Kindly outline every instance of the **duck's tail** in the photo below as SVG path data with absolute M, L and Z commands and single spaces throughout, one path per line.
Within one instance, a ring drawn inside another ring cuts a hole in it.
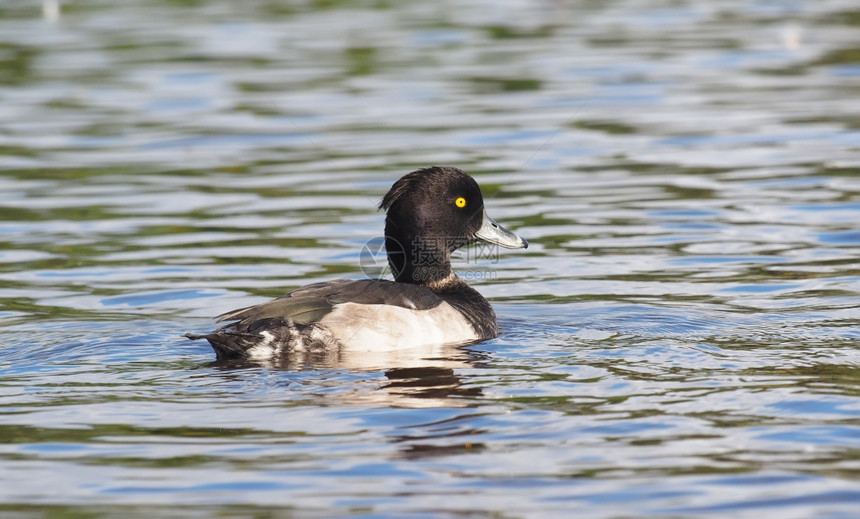
M 240 323 L 233 323 L 218 329 L 208 334 L 196 334 L 188 333 L 184 336 L 191 340 L 206 339 L 215 351 L 217 360 L 237 359 L 244 358 L 260 360 L 286 355 L 292 352 L 307 352 L 324 351 L 336 346 L 336 342 L 330 334 L 314 325 L 299 325 L 290 320 L 279 319 L 275 318 L 258 321 L 239 329 Z
M 218 330 L 208 334 L 198 334 L 186 333 L 184 336 L 191 340 L 206 339 L 215 351 L 217 360 L 245 358 L 253 356 L 252 351 L 263 342 L 258 334 L 249 334 L 223 331 Z M 271 351 L 268 356 L 274 355 L 275 351 Z

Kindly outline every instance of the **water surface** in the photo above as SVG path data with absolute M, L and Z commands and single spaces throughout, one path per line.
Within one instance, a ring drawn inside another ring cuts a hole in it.
M 28 516 L 160 516 L 552 517 L 707 516 L 852 517 L 860 507 L 860 103 L 860 11 L 850 2 L 706 2 L 702 1 L 524 2 L 103 2 L 86 0 L 43 11 L 35 2 L 4 1 L 0 16 L 0 511 Z M 467 347 L 353 356 L 304 365 L 215 364 L 210 347 L 180 335 L 212 329 L 211 316 L 320 280 L 362 277 L 359 251 L 383 230 L 378 201 L 396 177 L 430 163 L 458 165 L 477 177 L 491 215 L 530 240 L 530 249 L 477 259 L 463 251 L 455 267 L 495 305 L 502 332 L 498 339 Z

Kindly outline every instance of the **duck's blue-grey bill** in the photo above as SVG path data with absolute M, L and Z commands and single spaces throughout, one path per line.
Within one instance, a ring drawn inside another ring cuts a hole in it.
M 528 242 L 518 235 L 502 226 L 484 212 L 482 226 L 476 233 L 476 237 L 481 240 L 507 248 L 515 249 L 528 247 Z

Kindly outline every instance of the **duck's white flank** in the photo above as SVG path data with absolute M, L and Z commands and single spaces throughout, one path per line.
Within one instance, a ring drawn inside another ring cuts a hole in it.
M 257 334 L 263 337 L 263 341 L 248 349 L 246 355 L 250 358 L 260 360 L 266 359 L 275 355 L 280 352 L 281 347 L 272 344 L 275 340 L 275 336 L 271 333 L 267 331 L 262 331 Z
M 440 344 L 468 343 L 479 339 L 475 331 L 463 315 L 449 304 L 444 303 L 428 310 L 419 310 L 389 305 L 368 305 L 348 302 L 336 305 L 318 324 L 327 329 L 338 339 L 343 349 L 353 351 L 380 351 Z

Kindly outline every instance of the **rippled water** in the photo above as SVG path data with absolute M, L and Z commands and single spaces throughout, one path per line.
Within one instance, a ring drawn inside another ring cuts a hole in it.
M 61 5 L 9 0 L 0 4 L 0 511 L 17 516 L 242 516 L 485 517 L 698 516 L 854 517 L 860 506 L 860 9 L 849 1 L 377 2 L 76 1 Z M 318 280 L 362 276 L 358 251 L 383 230 L 377 201 L 399 175 L 428 164 L 452 164 L 470 171 L 482 185 L 490 213 L 531 241 L 531 248 L 475 261 L 465 252 L 456 266 L 492 301 L 500 318 L 501 338 L 473 346 L 343 358 L 337 364 L 296 366 L 216 365 L 210 347 L 180 335 L 212 329 L 211 316 Z

